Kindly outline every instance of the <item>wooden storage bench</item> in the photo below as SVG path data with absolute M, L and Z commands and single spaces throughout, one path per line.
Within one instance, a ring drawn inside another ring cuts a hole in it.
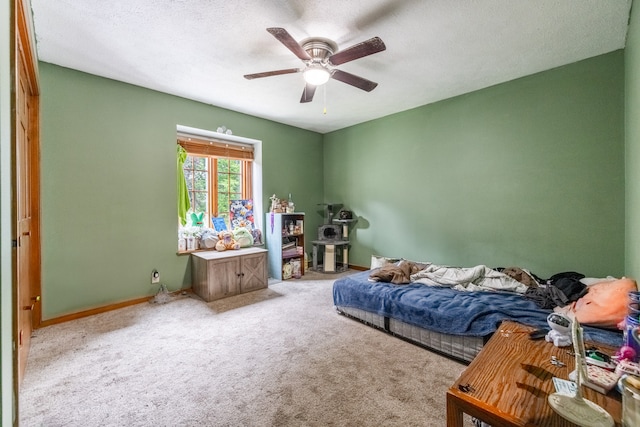
M 260 248 L 246 248 L 237 250 L 198 252 L 192 254 L 192 290 L 207 302 L 259 289 L 267 288 L 268 284 L 267 271 L 267 250 Z

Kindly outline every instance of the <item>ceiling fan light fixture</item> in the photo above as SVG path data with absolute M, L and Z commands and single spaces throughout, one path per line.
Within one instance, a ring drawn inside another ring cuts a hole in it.
M 319 65 L 314 66 L 310 66 L 305 69 L 303 73 L 304 80 L 310 85 L 319 86 L 325 84 L 329 80 L 330 76 L 330 72 L 325 68 Z
M 345 49 L 339 51 L 336 43 L 329 39 L 320 37 L 313 37 L 297 42 L 284 28 L 274 27 L 266 30 L 271 34 L 305 64 L 305 68 L 291 68 L 243 75 L 248 80 L 265 77 L 302 72 L 305 85 L 300 102 L 305 103 L 312 101 L 317 87 L 325 84 L 331 78 L 368 92 L 372 91 L 378 84 L 336 68 L 336 66 L 383 51 L 387 48 L 379 37 L 374 37 Z

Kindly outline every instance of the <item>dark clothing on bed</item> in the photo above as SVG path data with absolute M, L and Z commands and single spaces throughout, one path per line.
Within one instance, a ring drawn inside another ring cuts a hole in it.
M 567 272 L 557 274 L 548 279 L 546 286 L 537 288 L 529 288 L 523 296 L 534 301 L 540 308 L 552 309 L 557 306 L 562 308 L 572 302 L 576 301 L 587 293 L 588 289 L 580 280 L 586 276 L 575 272 Z
M 580 280 L 585 277 L 583 274 L 574 272 L 566 272 L 554 275 L 547 281 L 552 285 L 560 289 L 568 297 L 570 302 L 578 299 L 586 294 L 587 288 Z
M 524 297 L 533 301 L 541 308 L 546 309 L 552 309 L 557 306 L 562 307 L 569 303 L 565 294 L 560 290 L 553 286 L 549 285 L 545 287 L 528 288 L 524 295 Z

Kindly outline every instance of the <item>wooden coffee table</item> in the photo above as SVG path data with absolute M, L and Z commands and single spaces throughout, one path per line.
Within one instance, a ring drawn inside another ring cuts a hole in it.
M 569 374 L 574 369 L 575 359 L 568 352 L 572 347 L 559 348 L 543 340 L 530 340 L 528 334 L 534 328 L 508 321 L 502 324 L 482 350 L 447 392 L 447 427 L 463 427 L 463 412 L 496 427 L 550 426 L 555 427 L 576 426 L 554 412 L 547 400 L 549 394 L 555 392 L 552 377 L 567 379 Z M 617 426 L 621 426 L 621 403 L 620 396 L 615 390 L 605 395 L 583 386 L 583 397 L 601 406 L 611 414 Z M 608 354 L 613 354 L 616 349 L 601 345 L 596 346 Z M 566 366 L 557 366 L 551 363 L 552 355 Z

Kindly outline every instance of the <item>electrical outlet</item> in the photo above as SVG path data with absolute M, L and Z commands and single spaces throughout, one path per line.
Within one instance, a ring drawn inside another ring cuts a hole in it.
M 160 276 L 158 271 L 154 269 L 152 272 L 151 277 L 151 283 L 154 284 L 159 283 L 160 281 Z

